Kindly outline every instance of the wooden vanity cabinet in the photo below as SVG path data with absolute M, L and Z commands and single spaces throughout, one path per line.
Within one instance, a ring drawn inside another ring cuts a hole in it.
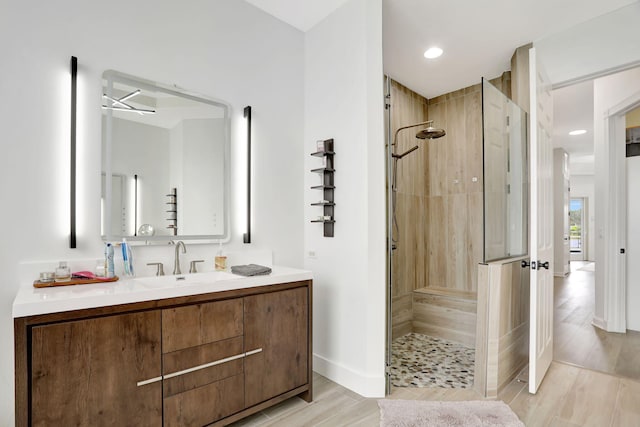
M 162 328 L 164 405 L 164 426 L 200 426 L 209 424 L 245 409 L 244 394 L 244 375 L 243 360 L 244 356 L 243 333 L 243 297 L 228 300 L 184 306 L 162 310 Z
M 126 314 L 38 326 L 34 326 L 31 331 L 31 426 L 111 426 L 120 425 L 157 426 L 162 422 L 161 381 L 139 386 L 138 382 L 161 377 L 160 330 L 160 313 L 155 310 L 141 313 Z
M 15 319 L 16 353 L 16 426 L 44 425 L 105 426 L 120 425 L 153 426 L 183 426 L 226 425 L 294 396 L 311 401 L 311 281 L 303 281 L 230 291 Z
M 248 407 L 267 400 L 273 397 L 305 385 L 309 379 L 308 367 L 309 351 L 307 344 L 309 340 L 308 323 L 308 296 L 305 287 L 285 291 L 261 294 L 244 298 L 245 348 L 250 350 L 261 349 L 262 351 L 247 356 L 245 360 L 245 403 Z

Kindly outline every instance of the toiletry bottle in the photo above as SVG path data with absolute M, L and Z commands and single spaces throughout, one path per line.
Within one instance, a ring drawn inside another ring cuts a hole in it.
M 127 244 L 127 252 L 129 268 L 129 272 L 130 276 L 135 276 L 134 269 L 133 260 L 133 256 L 132 249 L 130 244 Z
M 130 247 L 123 237 L 121 246 L 124 266 L 124 271 L 126 276 L 134 276 L 132 253 Z
M 71 280 L 71 273 L 70 269 L 65 261 L 60 261 L 58 266 L 55 271 L 55 282 L 66 282 Z
M 115 277 L 114 258 L 114 251 L 112 243 L 108 243 L 107 242 L 105 252 L 106 250 L 107 270 L 107 278 L 111 278 Z
M 223 254 L 222 247 L 222 243 L 220 240 L 219 245 L 219 249 L 215 257 L 215 270 L 218 271 L 225 271 L 226 269 L 226 261 L 227 257 Z

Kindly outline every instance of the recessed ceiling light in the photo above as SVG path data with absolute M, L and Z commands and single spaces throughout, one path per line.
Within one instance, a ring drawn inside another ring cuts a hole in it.
M 437 58 L 443 54 L 443 50 L 441 48 L 437 47 L 431 47 L 424 52 L 424 57 L 428 59 L 433 59 Z
M 580 135 L 587 133 L 587 131 L 583 129 L 578 129 L 580 130 L 574 130 L 570 132 L 569 131 L 569 135 L 573 136 Z

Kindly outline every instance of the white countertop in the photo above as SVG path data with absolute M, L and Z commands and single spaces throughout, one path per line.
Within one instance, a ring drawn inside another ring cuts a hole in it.
M 12 313 L 13 318 L 91 308 L 186 296 L 232 290 L 312 279 L 311 271 L 277 266 L 273 266 L 271 275 L 244 277 L 225 272 L 212 272 L 156 277 L 122 278 L 115 282 L 42 288 L 34 288 L 31 283 L 21 286 L 13 303 Z M 185 278 L 178 281 L 178 277 Z

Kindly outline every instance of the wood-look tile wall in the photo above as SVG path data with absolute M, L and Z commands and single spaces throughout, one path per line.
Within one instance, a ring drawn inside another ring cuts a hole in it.
M 446 129 L 445 137 L 433 140 L 419 140 L 414 137 L 421 128 L 405 129 L 398 134 L 396 153 L 402 153 L 418 144 L 419 149 L 398 161 L 396 214 L 399 228 L 396 234 L 399 238 L 393 258 L 393 302 L 403 304 L 402 316 L 393 316 L 394 331 L 408 331 L 407 315 L 412 309 L 406 301 L 414 289 L 433 287 L 472 292 L 477 292 L 477 265 L 483 261 L 483 197 L 482 104 L 480 84 L 459 90 L 428 100 L 396 82 L 391 83 L 391 128 L 393 132 L 400 127 L 434 119 L 434 127 Z M 511 90 L 510 72 L 490 81 L 509 96 Z
M 521 268 L 519 260 L 505 263 L 497 262 L 479 266 L 479 285 L 477 305 L 476 351 L 476 366 L 474 378 L 474 388 L 486 397 L 496 397 L 499 391 L 514 378 L 528 364 L 529 334 L 529 270 Z
M 413 312 L 412 307 L 412 292 L 417 287 L 426 286 L 426 254 L 428 229 L 426 215 L 429 210 L 427 204 L 427 192 L 426 153 L 423 145 L 421 148 L 408 155 L 398 162 L 398 170 L 396 215 L 399 228 L 395 234 L 398 239 L 393 256 L 392 323 L 393 328 L 392 337 L 396 338 L 412 331 Z M 392 80 L 391 85 L 391 129 L 394 133 L 399 127 L 427 121 L 427 99 Z M 405 129 L 398 134 L 396 152 L 401 153 L 420 143 L 414 136 L 420 128 Z
M 413 332 L 419 333 L 460 343 L 472 348 L 476 346 L 476 294 L 471 292 L 465 292 L 433 287 L 427 287 L 413 291 Z
M 429 118 L 435 121 L 433 126 L 444 128 L 448 134 L 440 139 L 427 141 L 430 185 L 426 204 L 433 207 L 429 214 L 429 229 L 433 231 L 428 237 L 427 246 L 427 279 L 424 286 L 447 288 L 475 292 L 477 289 L 475 273 L 477 264 L 482 261 L 483 236 L 482 231 L 483 218 L 482 177 L 482 121 L 481 88 L 479 84 L 428 100 Z

